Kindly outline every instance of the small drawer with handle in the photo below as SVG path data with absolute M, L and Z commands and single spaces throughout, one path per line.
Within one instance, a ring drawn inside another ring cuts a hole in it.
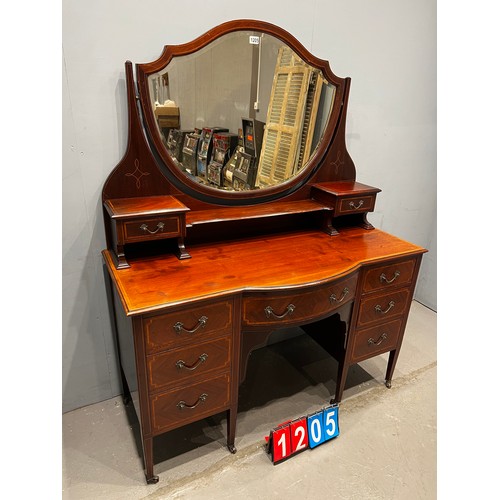
M 354 299 L 357 279 L 357 274 L 328 285 L 321 285 L 314 289 L 306 292 L 302 291 L 281 295 L 261 293 L 250 294 L 243 299 L 243 306 L 242 323 L 244 327 L 279 327 L 307 321 L 326 315 Z
M 150 398 L 152 427 L 154 433 L 163 432 L 201 419 L 228 408 L 230 400 L 230 375 L 226 373 L 219 376 L 185 387 L 155 395 Z
M 396 349 L 398 342 L 402 323 L 402 319 L 398 319 L 393 321 L 355 332 L 352 361 L 357 363 L 358 362 L 383 353 L 392 350 Z
M 176 237 L 181 235 L 181 225 L 179 216 L 174 216 L 170 217 L 159 217 L 130 220 L 123 222 L 124 240 L 125 243 L 131 243 L 141 241 Z
M 144 324 L 146 352 L 150 354 L 174 347 L 178 347 L 212 339 L 222 336 L 230 335 L 232 331 L 232 324 L 233 304 L 232 299 L 188 308 L 165 314 L 153 316 L 143 320 Z
M 229 337 L 224 337 L 210 342 L 202 342 L 195 345 L 148 356 L 147 361 L 148 386 L 152 392 L 168 388 L 172 388 L 217 372 L 227 371 L 230 365 L 231 341 Z
M 415 259 L 407 260 L 373 267 L 365 271 L 362 286 L 362 292 L 366 293 L 387 288 L 389 287 L 403 285 L 411 283 L 415 268 Z
M 376 197 L 373 195 L 366 195 L 364 196 L 358 196 L 342 198 L 338 198 L 337 205 L 335 211 L 335 216 L 345 215 L 357 213 L 370 212 L 374 210 Z
M 410 291 L 407 287 L 385 294 L 378 294 L 374 296 L 367 296 L 361 300 L 357 324 L 357 327 L 362 328 L 372 324 L 390 319 L 405 313 L 410 302 Z

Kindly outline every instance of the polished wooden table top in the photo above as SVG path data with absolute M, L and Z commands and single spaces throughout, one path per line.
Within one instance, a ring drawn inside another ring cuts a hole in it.
M 131 268 L 116 270 L 108 250 L 104 250 L 103 254 L 107 267 L 120 295 L 121 300 L 127 315 L 134 315 L 200 299 L 218 297 L 245 290 L 275 290 L 322 283 L 347 274 L 355 270 L 362 264 L 376 262 L 389 258 L 409 256 L 424 253 L 425 249 L 376 229 L 368 231 L 360 228 L 341 229 L 339 236 L 332 237 L 320 231 L 313 230 L 248 238 L 231 241 L 189 246 L 190 259 L 182 260 L 171 254 L 129 260 Z

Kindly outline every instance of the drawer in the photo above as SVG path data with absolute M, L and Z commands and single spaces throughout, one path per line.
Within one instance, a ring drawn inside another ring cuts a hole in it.
M 395 286 L 411 283 L 415 268 L 416 259 L 413 259 L 400 262 L 387 264 L 374 267 L 365 272 L 363 280 L 362 289 L 363 293 L 369 292 Z
M 358 331 L 355 334 L 352 359 L 355 363 L 391 350 L 394 350 L 397 346 L 402 323 L 402 319 L 398 319 L 384 324 Z
M 230 363 L 231 341 L 229 337 L 224 337 L 211 342 L 201 343 L 181 349 L 177 349 L 154 355 L 148 357 L 147 362 L 148 385 L 151 391 L 179 386 L 210 375 L 216 372 L 229 371 Z
M 179 389 L 150 397 L 152 427 L 153 433 L 163 432 L 209 416 L 228 408 L 230 401 L 230 381 L 229 374 L 224 374 L 217 377 Z
M 243 326 L 256 327 L 266 327 L 271 326 L 277 328 L 297 322 L 302 322 L 316 319 L 331 312 L 354 299 L 358 274 L 352 276 L 330 284 L 308 289 L 286 294 L 276 294 L 266 293 L 249 295 L 243 299 L 243 314 L 242 322 Z
M 381 321 L 385 321 L 405 313 L 410 302 L 410 291 L 407 287 L 403 289 L 399 289 L 390 293 L 382 294 L 378 294 L 366 297 L 361 300 L 357 324 L 358 327 L 363 327 Z
M 222 336 L 232 334 L 232 322 L 233 302 L 229 300 L 220 302 L 206 304 L 184 309 L 177 311 L 144 319 L 144 324 L 146 351 L 149 354 L 170 348 L 183 346 L 213 339 Z
M 337 204 L 335 212 L 335 216 L 357 213 L 369 212 L 374 210 L 376 195 L 365 195 L 363 196 L 357 196 L 341 198 L 337 201 Z
M 181 232 L 180 221 L 178 216 L 174 216 L 172 217 L 157 217 L 136 219 L 127 221 L 123 223 L 124 241 L 125 243 L 130 242 L 145 241 L 146 240 L 168 238 L 179 236 Z

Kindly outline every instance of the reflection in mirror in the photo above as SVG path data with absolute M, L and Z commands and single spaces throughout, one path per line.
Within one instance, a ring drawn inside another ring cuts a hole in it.
M 279 39 L 267 34 L 250 31 L 237 31 L 222 36 L 195 53 L 174 57 L 164 69 L 148 77 L 149 92 L 158 130 L 165 146 L 175 164 L 194 181 L 219 189 L 234 191 L 261 189 L 285 182 L 301 171 L 318 146 L 328 121 L 335 95 L 335 86 L 327 82 L 320 70 L 309 65 Z

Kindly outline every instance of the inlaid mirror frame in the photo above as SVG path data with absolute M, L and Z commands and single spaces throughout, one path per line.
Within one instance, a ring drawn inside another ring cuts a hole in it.
M 180 191 L 203 201 L 225 205 L 250 204 L 278 199 L 297 190 L 308 181 L 320 166 L 334 138 L 341 116 L 346 79 L 337 77 L 330 68 L 328 61 L 320 59 L 310 53 L 298 40 L 285 30 L 273 24 L 255 20 L 235 20 L 219 25 L 192 41 L 181 45 L 166 45 L 159 58 L 153 62 L 136 64 L 136 75 L 139 97 L 146 134 L 156 158 L 166 176 Z M 293 50 L 304 62 L 321 71 L 327 82 L 336 87 L 333 104 L 321 138 L 304 167 L 295 175 L 282 183 L 260 189 L 240 191 L 227 191 L 201 184 L 189 178 L 175 163 L 168 152 L 160 135 L 153 109 L 148 77 L 164 70 L 174 57 L 193 54 L 223 36 L 238 31 L 255 31 L 274 36 Z

